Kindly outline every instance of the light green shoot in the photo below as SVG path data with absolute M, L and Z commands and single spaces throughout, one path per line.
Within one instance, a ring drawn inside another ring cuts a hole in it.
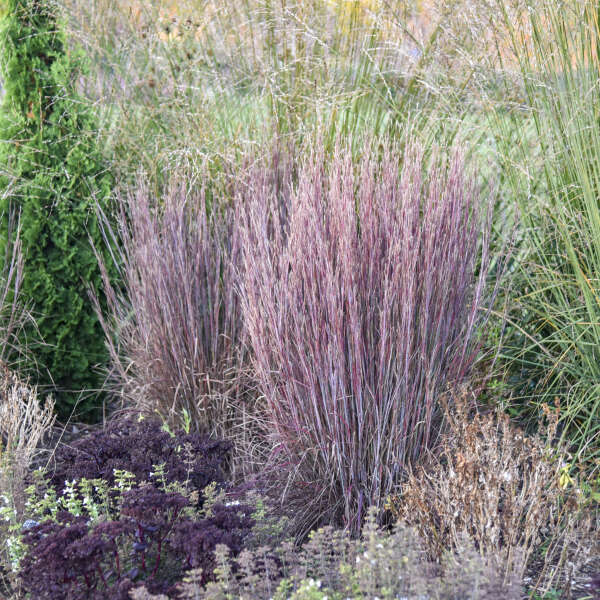
M 131 490 L 133 487 L 136 479 L 134 474 L 128 471 L 119 469 L 114 469 L 113 472 L 115 479 L 115 487 L 123 492 Z
M 183 428 L 186 434 L 190 434 L 191 428 L 192 420 L 190 415 L 185 406 L 182 410 L 183 426 Z

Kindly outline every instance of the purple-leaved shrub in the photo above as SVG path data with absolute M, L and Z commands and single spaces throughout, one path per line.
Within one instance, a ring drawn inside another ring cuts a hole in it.
M 181 494 L 159 490 L 150 485 L 144 485 L 124 492 L 120 512 L 113 520 L 92 522 L 84 516 L 76 516 L 66 511 L 59 513 L 54 521 L 48 520 L 32 528 L 24 537 L 27 552 L 21 563 L 19 572 L 23 591 L 35 598 L 51 600 L 128 599 L 131 590 L 142 585 L 154 593 L 163 593 L 175 599 L 178 595 L 175 584 L 180 581 L 188 569 L 201 568 L 204 582 L 212 580 L 215 564 L 214 551 L 218 543 L 226 545 L 235 556 L 243 549 L 243 543 L 253 524 L 250 507 L 245 505 L 227 506 L 219 503 L 212 507 L 210 515 L 203 518 L 191 518 L 183 512 L 191 503 Z
M 50 484 L 59 492 L 67 481 L 85 479 L 101 479 L 111 486 L 115 480 L 114 470 L 127 471 L 133 474 L 138 482 L 147 481 L 150 473 L 157 465 L 164 464 L 164 479 L 166 484 L 174 482 L 184 483 L 192 489 L 201 490 L 213 482 L 219 485 L 225 484 L 225 464 L 232 443 L 219 440 L 210 440 L 200 433 L 179 431 L 169 434 L 156 419 L 130 417 L 109 422 L 104 428 L 93 432 L 67 445 L 61 443 L 54 452 L 55 466 L 49 473 Z M 160 481 L 153 480 L 157 486 Z
M 290 476 L 282 491 L 302 488 L 307 528 L 319 520 L 339 521 L 356 533 L 369 506 L 382 506 L 407 467 L 434 443 L 439 419 L 438 396 L 450 384 L 467 377 L 477 354 L 477 330 L 488 264 L 488 231 L 473 176 L 466 171 L 459 151 L 447 164 L 438 158 L 426 175 L 422 148 L 413 142 L 404 153 L 392 149 L 380 159 L 368 150 L 357 168 L 348 151 L 337 149 L 332 159 L 319 149 L 298 168 L 298 185 L 276 194 L 267 170 L 256 170 L 239 194 L 244 211 L 242 308 L 256 374 L 264 399 L 267 433 L 274 447 L 273 455 Z
M 131 590 L 142 585 L 153 592 L 177 598 L 175 587 L 189 569 L 201 569 L 204 581 L 211 581 L 215 565 L 214 548 L 223 543 L 236 556 L 253 534 L 255 510 L 238 490 L 233 491 L 238 500 L 225 502 L 227 485 L 223 465 L 231 443 L 207 439 L 203 434 L 181 431 L 165 431 L 159 422 L 148 417 L 139 419 L 134 416 L 112 421 L 103 429 L 84 436 L 68 446 L 60 444 L 55 453 L 57 461 L 56 469 L 46 475 L 42 471 L 33 473 L 34 482 L 28 489 L 27 524 L 11 542 L 23 550 L 16 565 L 21 589 L 31 597 L 50 600 L 111 598 L 126 600 Z

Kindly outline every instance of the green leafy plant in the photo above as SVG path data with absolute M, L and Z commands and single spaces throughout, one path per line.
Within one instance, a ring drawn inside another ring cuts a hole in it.
M 10 206 L 19 211 L 21 220 L 21 240 L 24 256 L 24 277 L 21 293 L 24 302 L 31 305 L 44 344 L 36 348 L 36 363 L 30 365 L 39 375 L 39 382 L 65 392 L 98 388 L 100 381 L 93 367 L 107 358 L 102 338 L 102 332 L 88 295 L 88 287 L 100 292 L 101 278 L 96 259 L 89 242 L 90 237 L 99 248 L 102 240 L 93 208 L 94 200 L 106 204 L 113 182 L 95 140 L 95 120 L 89 108 L 76 94 L 76 81 L 82 65 L 82 55 L 68 48 L 56 6 L 51 1 L 7 0 L 5 13 L 0 24 L 0 65 L 5 91 L 0 112 L 0 165 L 1 212 L 6 215 Z M 71 412 L 75 403 L 74 395 L 60 394 L 57 399 L 57 409 L 64 416 Z M 4 219 L 0 241 L 3 248 L 9 243 L 7 223 Z M 94 412 L 94 403 L 86 400 L 79 408 Z

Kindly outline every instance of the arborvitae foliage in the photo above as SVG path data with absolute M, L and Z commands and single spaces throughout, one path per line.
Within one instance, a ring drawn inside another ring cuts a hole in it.
M 75 81 L 80 71 L 81 57 L 67 47 L 65 35 L 51 0 L 3 0 L 4 15 L 0 23 L 0 68 L 5 91 L 0 113 L 0 189 L 3 193 L 0 213 L 8 215 L 8 205 L 12 203 L 21 213 L 21 235 L 25 259 L 25 278 L 22 290 L 24 300 L 31 304 L 44 345 L 36 349 L 36 364 L 40 383 L 53 385 L 58 390 L 97 389 L 99 381 L 93 366 L 104 361 L 106 357 L 102 332 L 88 297 L 88 285 L 100 291 L 100 274 L 89 237 L 101 248 L 102 242 L 93 207 L 94 200 L 107 202 L 112 182 L 94 138 L 94 119 L 87 105 L 76 96 Z M 63 413 L 70 412 L 75 395 L 59 395 L 58 410 Z M 1 245 L 6 241 L 6 227 L 2 228 Z

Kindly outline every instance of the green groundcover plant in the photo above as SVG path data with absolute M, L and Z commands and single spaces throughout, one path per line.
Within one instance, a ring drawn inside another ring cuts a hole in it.
M 75 85 L 81 63 L 78 53 L 69 50 L 53 3 L 30 0 L 6 0 L 1 4 L 4 11 L 0 26 L 0 68 L 5 92 L 0 113 L 0 188 L 4 191 L 0 213 L 8 215 L 8 207 L 14 207 L 21 215 L 21 239 L 25 260 L 22 294 L 24 302 L 31 304 L 44 345 L 36 349 L 37 369 L 40 383 L 65 391 L 97 388 L 100 380 L 92 367 L 105 360 L 105 351 L 100 327 L 88 297 L 88 288 L 100 289 L 100 275 L 95 256 L 90 246 L 90 238 L 100 247 L 101 237 L 93 209 L 94 199 L 106 202 L 113 182 L 94 139 L 94 118 L 87 106 L 76 96 Z M 71 397 L 64 394 L 58 397 L 57 407 L 61 413 L 68 414 L 74 406 Z M 4 247 L 9 236 L 4 222 L 0 242 Z M 89 400 L 82 408 L 93 408 Z

